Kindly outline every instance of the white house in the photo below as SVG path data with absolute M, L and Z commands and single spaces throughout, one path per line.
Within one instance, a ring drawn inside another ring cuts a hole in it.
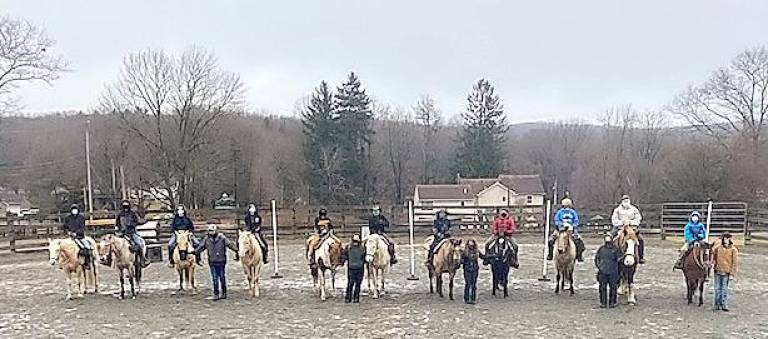
M 33 206 L 31 202 L 27 198 L 27 193 L 23 190 L 13 190 L 0 187 L 0 215 L 12 214 L 16 216 L 36 215 L 39 212 L 37 207 Z
M 519 209 L 526 213 L 534 213 L 544 205 L 545 193 L 540 177 L 536 175 L 501 175 L 496 178 L 487 178 L 473 179 L 457 177 L 457 184 L 423 185 L 416 185 L 414 193 L 414 204 L 417 208 L 416 213 L 422 220 L 428 218 L 430 214 L 436 213 L 439 208 L 445 208 L 449 214 L 485 214 L 499 208 L 507 207 Z

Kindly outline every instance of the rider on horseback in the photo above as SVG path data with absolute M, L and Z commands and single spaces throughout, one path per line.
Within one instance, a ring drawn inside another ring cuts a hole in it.
M 515 268 L 519 268 L 518 257 L 518 246 L 515 240 L 511 237 L 516 231 L 516 225 L 514 219 L 510 217 L 509 213 L 506 209 L 502 209 L 499 215 L 494 218 L 492 229 L 492 236 L 485 242 L 485 252 L 486 254 L 490 253 L 491 246 L 498 246 L 499 239 L 505 239 L 512 247 L 514 251 L 514 257 L 511 266 Z
M 446 209 L 442 209 L 437 212 L 437 216 L 434 222 L 432 230 L 433 236 L 433 241 L 430 246 L 427 262 L 431 265 L 434 253 L 436 248 L 441 241 L 445 239 L 450 238 L 451 221 L 447 217 Z
M 146 267 L 150 264 L 146 252 L 146 248 L 144 240 L 140 237 L 136 230 L 136 226 L 140 223 L 137 213 L 131 210 L 131 206 L 129 200 L 123 200 L 121 204 L 122 209 L 118 214 L 116 218 L 115 227 L 116 232 L 121 234 L 131 242 L 131 250 L 135 253 L 139 253 L 142 262 L 142 266 Z
M 701 213 L 698 211 L 693 211 L 690 216 L 689 220 L 684 229 L 684 233 L 685 241 L 683 246 L 680 250 L 681 253 L 673 268 L 673 269 L 682 269 L 683 267 L 684 260 L 694 247 L 695 243 L 705 240 L 707 236 L 705 223 L 701 222 Z
M 85 264 L 85 269 L 90 269 L 91 253 L 92 249 L 89 241 L 84 240 L 85 236 L 85 217 L 79 213 L 79 207 L 74 203 L 71 207 L 71 214 L 67 215 L 64 219 L 63 229 L 72 240 L 76 243 L 80 250 L 80 254 L 84 257 L 86 265 Z
M 266 264 L 268 263 L 268 244 L 265 240 L 261 232 L 262 220 L 259 214 L 258 209 L 255 204 L 251 203 L 249 206 L 244 218 L 245 226 L 245 231 L 249 231 L 257 237 L 258 242 L 261 247 L 263 255 L 262 254 L 263 263 Z
M 381 209 L 378 205 L 374 205 L 372 209 L 372 214 L 368 221 L 368 226 L 371 234 L 377 234 L 381 236 L 386 242 L 388 247 L 388 251 L 390 255 L 390 264 L 396 264 L 397 260 L 395 257 L 395 248 L 394 243 L 385 233 L 385 229 L 390 226 L 389 222 L 386 217 L 381 214 Z
M 316 264 L 314 255 L 315 251 L 323 242 L 323 241 L 329 237 L 333 237 L 336 241 L 340 243 L 339 239 L 332 235 L 333 226 L 330 219 L 327 215 L 327 211 L 325 208 L 321 208 L 318 212 L 318 215 L 314 221 L 315 234 L 310 239 L 308 244 L 307 253 L 310 263 L 310 267 Z
M 636 234 L 638 239 L 638 264 L 645 264 L 644 253 L 644 240 L 639 231 L 639 226 L 642 220 L 641 212 L 635 206 L 631 204 L 630 197 L 627 195 L 623 195 L 621 201 L 620 205 L 615 208 L 612 215 L 612 235 L 615 237 L 624 225 L 625 221 L 634 228 Z
M 571 227 L 573 240 L 576 247 L 577 259 L 579 262 L 583 262 L 583 253 L 585 249 L 585 245 L 578 232 L 579 225 L 579 218 L 577 213 L 572 206 L 573 204 L 571 198 L 564 198 L 561 202 L 562 207 L 556 212 L 554 219 L 555 230 L 550 237 L 548 244 L 548 249 L 547 260 L 552 260 L 553 256 L 553 248 L 559 232 L 562 231 L 565 225 L 570 225 Z
M 176 235 L 176 231 L 185 230 L 189 232 L 189 239 L 191 242 L 193 247 L 197 247 L 200 243 L 194 235 L 194 225 L 190 218 L 186 215 L 184 205 L 179 205 L 170 225 L 172 231 L 168 246 L 169 260 L 169 267 L 173 267 L 174 264 L 173 259 L 173 253 L 177 243 Z M 200 257 L 197 255 L 195 259 L 198 266 L 202 266 L 200 262 Z M 188 253 L 192 253 L 194 249 L 188 249 Z

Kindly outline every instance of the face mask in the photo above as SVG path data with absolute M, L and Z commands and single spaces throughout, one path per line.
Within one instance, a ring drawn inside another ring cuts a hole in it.
M 626 208 L 629 208 L 631 205 L 630 200 L 625 200 L 621 202 L 621 205 Z
M 128 205 L 122 205 L 122 209 L 125 210 L 127 210 L 131 207 Z
M 79 211 L 76 209 L 72 209 L 71 211 L 72 215 L 77 215 Z
M 256 208 L 255 207 L 251 207 L 250 209 L 249 207 L 249 212 L 252 214 L 256 212 Z
M 693 216 L 691 219 L 692 222 L 697 223 L 699 221 L 699 217 L 697 216 Z
M 501 216 L 503 218 L 505 218 L 509 215 L 506 213 L 502 213 Z
M 180 216 L 184 216 L 185 212 L 184 210 L 179 209 L 178 211 L 177 209 L 177 214 Z
M 375 216 L 379 216 L 380 215 L 380 211 L 379 210 L 375 210 L 371 213 Z
M 605 237 L 604 240 L 605 243 L 609 243 L 612 242 L 612 238 L 610 237 Z

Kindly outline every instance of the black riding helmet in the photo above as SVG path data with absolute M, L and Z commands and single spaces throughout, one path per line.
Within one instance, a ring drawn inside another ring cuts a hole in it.
M 121 202 L 121 206 L 123 210 L 130 210 L 131 206 L 129 201 L 128 200 L 124 200 Z
M 327 215 L 327 209 L 323 208 L 321 208 L 318 213 L 319 216 L 322 217 L 326 217 Z

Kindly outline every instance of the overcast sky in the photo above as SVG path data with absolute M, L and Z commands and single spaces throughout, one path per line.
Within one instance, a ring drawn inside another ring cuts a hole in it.
M 159 48 L 175 53 L 194 43 L 214 52 L 225 69 L 239 73 L 247 86 L 248 108 L 291 115 L 295 104 L 323 79 L 337 85 L 351 69 L 357 72 L 371 95 L 384 102 L 409 108 L 424 93 L 433 96 L 446 114 L 452 115 L 462 110 L 468 92 L 476 79 L 486 77 L 495 85 L 512 122 L 561 120 L 576 116 L 589 119 L 613 105 L 631 104 L 642 109 L 659 108 L 689 84 L 698 83 L 745 48 L 768 43 L 768 1 L 706 1 L 702 0 L 626 1 L 472 1 L 468 0 L 304 1 L 205 1 L 195 0 L 67 1 L 0 0 L 0 14 L 29 20 L 44 27 L 57 42 L 57 50 L 67 58 L 72 70 L 52 85 L 27 85 L 18 92 L 27 112 L 94 108 L 106 83 L 115 81 L 123 55 L 148 48 Z

